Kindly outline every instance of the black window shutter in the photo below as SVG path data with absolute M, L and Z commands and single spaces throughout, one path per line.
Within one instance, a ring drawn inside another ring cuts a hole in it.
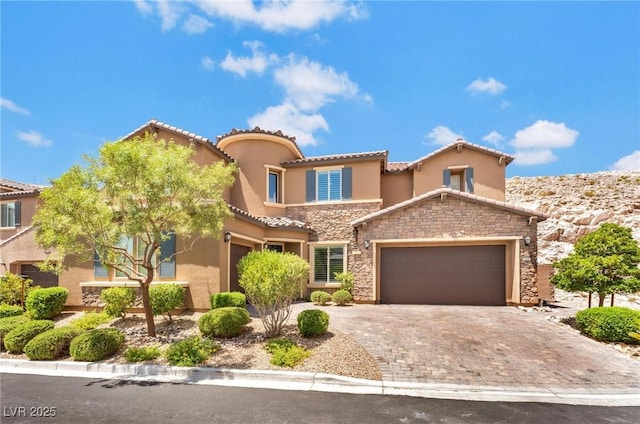
M 346 167 L 342 169 L 342 200 L 351 200 L 352 196 L 352 167 Z
M 313 170 L 308 170 L 306 173 L 306 202 L 312 202 L 316 200 L 316 172 Z
M 444 169 L 443 172 L 443 184 L 445 187 L 449 187 L 450 186 L 451 178 L 451 171 L 448 169 Z
M 17 201 L 15 203 L 15 222 L 14 226 L 16 227 L 20 227 L 21 225 L 21 202 Z
M 470 193 L 474 193 L 474 177 L 473 168 L 469 167 L 470 168 L 467 168 L 465 172 L 466 184 L 466 191 Z

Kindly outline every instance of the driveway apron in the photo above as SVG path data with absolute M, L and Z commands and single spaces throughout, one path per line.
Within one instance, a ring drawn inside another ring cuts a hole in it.
M 640 362 L 626 356 L 609 347 L 583 336 L 569 327 L 548 321 L 541 314 L 524 312 L 514 307 L 441 306 L 431 305 L 359 305 L 343 307 L 330 306 L 320 307 L 307 303 L 296 305 L 296 311 L 312 308 L 321 308 L 330 314 L 330 328 L 350 335 L 368 351 L 378 363 L 385 381 L 445 384 L 553 388 L 586 390 L 640 389 Z

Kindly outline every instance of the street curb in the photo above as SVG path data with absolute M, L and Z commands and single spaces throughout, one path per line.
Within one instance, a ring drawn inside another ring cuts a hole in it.
M 114 364 L 62 361 L 32 361 L 21 359 L 0 359 L 0 373 L 111 379 L 225 386 L 288 390 L 332 392 L 337 393 L 387 395 L 474 401 L 529 402 L 601 406 L 640 406 L 640 389 L 634 388 L 622 389 L 615 391 L 607 389 L 574 389 L 518 386 L 483 386 L 385 381 L 368 380 L 321 373 L 288 371 L 242 370 L 198 367 L 170 367 L 154 365 L 128 364 Z

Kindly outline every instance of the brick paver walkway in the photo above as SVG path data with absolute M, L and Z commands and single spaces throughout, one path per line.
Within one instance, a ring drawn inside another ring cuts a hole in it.
M 540 313 L 527 313 L 512 307 L 491 307 L 412 305 L 357 305 L 345 307 L 320 307 L 330 314 L 330 328 L 350 335 L 365 348 L 379 363 L 384 380 L 406 382 L 438 383 L 589 390 L 640 389 L 640 363 L 602 344 L 582 336 L 570 328 L 548 321 Z M 309 303 L 297 304 L 294 311 L 317 307 Z

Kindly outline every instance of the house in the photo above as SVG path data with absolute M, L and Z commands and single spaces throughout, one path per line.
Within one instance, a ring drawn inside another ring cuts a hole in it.
M 309 261 L 311 269 L 307 290 L 337 290 L 334 272 L 349 271 L 355 275 L 354 300 L 363 303 L 386 303 L 488 305 L 533 304 L 538 302 L 537 271 L 537 222 L 547 218 L 544 214 L 505 203 L 505 168 L 515 159 L 507 154 L 459 139 L 412 162 L 388 162 L 388 150 L 309 157 L 305 156 L 292 136 L 260 129 L 234 130 L 212 140 L 153 119 L 125 137 L 129 138 L 148 132 L 195 148 L 194 161 L 203 165 L 220 161 L 237 163 L 238 171 L 235 183 L 224 195 L 235 217 L 227 222 L 220 240 L 200 239 L 191 251 L 178 255 L 159 272 L 158 282 L 173 282 L 188 287 L 187 306 L 193 309 L 208 309 L 210 294 L 239 289 L 236 264 L 248 251 L 267 249 L 294 253 Z M 68 306 L 98 305 L 100 291 L 106 287 L 131 284 L 96 262 L 70 267 L 60 276 L 59 284 L 70 289 Z M 168 255 L 180 240 L 172 240 L 163 249 Z
M 34 265 L 47 257 L 46 252 L 36 246 L 33 228 L 30 224 L 39 201 L 38 196 L 44 186 L 17 182 L 6 179 L 0 178 L 0 209 L 1 213 L 0 232 L 0 273 L 11 272 L 33 280 L 33 284 L 43 287 L 58 286 L 58 276 L 52 273 L 42 272 Z

